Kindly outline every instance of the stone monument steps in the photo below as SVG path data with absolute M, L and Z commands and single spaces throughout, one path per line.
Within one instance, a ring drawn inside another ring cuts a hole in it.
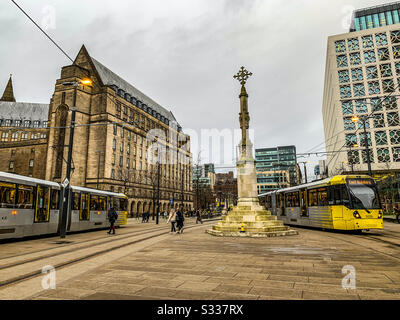
M 255 237 L 263 238 L 270 237 L 284 236 L 293 235 L 297 235 L 298 233 L 297 231 L 291 230 L 278 231 L 266 232 L 258 232 L 252 233 L 244 232 L 246 233 L 234 232 L 230 232 L 230 231 L 225 233 L 217 230 L 210 229 L 206 231 L 208 232 L 206 233 L 216 236 L 221 236 L 242 237 L 250 237 L 248 236 Z
M 269 215 L 263 216 L 253 216 L 251 215 L 239 216 L 228 215 L 230 216 L 226 216 L 222 217 L 222 221 L 225 222 L 238 222 L 245 221 L 245 222 L 253 220 L 254 221 L 276 221 L 278 217 L 274 216 L 267 216 Z
M 244 229 L 246 230 L 251 229 L 258 228 L 262 229 L 263 228 L 284 227 L 284 224 L 280 220 L 279 222 L 281 223 L 271 223 L 255 222 L 245 223 L 243 224 Z M 220 223 L 215 226 L 217 227 L 223 227 L 235 229 L 241 229 L 242 225 L 241 223 Z M 287 229 L 288 227 L 285 226 Z

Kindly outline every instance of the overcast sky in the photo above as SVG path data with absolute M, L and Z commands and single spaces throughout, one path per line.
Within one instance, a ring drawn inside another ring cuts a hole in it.
M 249 97 L 250 126 L 255 130 L 255 147 L 272 147 L 280 145 L 295 145 L 298 153 L 305 152 L 324 142 L 322 115 L 322 99 L 327 40 L 327 36 L 349 32 L 345 25 L 352 7 L 356 9 L 391 2 L 367 0 L 176 0 L 42 0 L 16 0 L 39 24 L 46 24 L 48 32 L 73 59 L 83 43 L 92 56 L 173 113 L 184 129 L 239 128 L 238 116 L 240 84 L 232 78 L 242 65 L 253 73 L 246 86 Z M 5 86 L 11 72 L 13 76 L 14 91 L 17 101 L 49 103 L 62 66 L 69 65 L 70 61 L 24 16 L 10 0 L 1 0 L 0 5 L 0 92 Z M 317 158 L 313 157 L 309 166 L 310 176 Z

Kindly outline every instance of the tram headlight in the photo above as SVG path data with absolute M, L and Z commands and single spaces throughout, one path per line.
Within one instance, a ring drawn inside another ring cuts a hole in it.
M 383 215 L 381 211 L 379 211 L 378 215 L 378 219 L 381 219 Z
M 359 213 L 357 212 L 359 211 L 354 211 L 353 216 L 358 219 L 361 219 L 361 217 Z
M 13 210 L 12 213 L 12 215 L 17 215 L 18 213 L 18 211 L 17 210 Z

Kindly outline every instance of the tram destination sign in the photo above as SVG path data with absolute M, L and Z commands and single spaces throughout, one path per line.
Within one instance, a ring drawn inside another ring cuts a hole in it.
M 347 179 L 347 183 L 350 185 L 374 185 L 375 183 L 373 179 L 364 179 L 358 178 L 360 179 L 354 178 L 350 178 L 352 179 Z

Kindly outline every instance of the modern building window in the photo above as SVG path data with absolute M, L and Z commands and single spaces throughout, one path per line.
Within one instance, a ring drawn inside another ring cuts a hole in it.
M 26 132 L 22 132 L 21 135 L 21 139 L 24 140 L 28 139 L 28 133 Z
M 130 152 L 130 144 L 128 144 L 127 147 L 127 153 L 129 156 Z
M 123 142 L 121 142 L 120 147 L 120 152 L 123 152 L 124 148 L 124 146 Z
M 130 163 L 130 160 L 131 159 L 127 158 L 126 165 L 126 166 L 129 170 Z
M 115 169 L 112 169 L 111 172 L 111 179 L 115 179 Z
M 31 159 L 29 161 L 29 166 L 31 169 L 34 165 L 34 161 L 35 160 Z
M 123 156 L 120 156 L 119 161 L 119 166 L 123 166 Z
M 18 127 L 20 127 L 22 122 L 21 120 L 15 120 L 14 123 L 15 121 L 15 126 Z
M 38 128 L 39 126 L 40 121 L 35 120 L 34 122 L 33 120 L 33 126 L 34 128 Z
M 38 137 L 37 133 L 31 133 L 31 140 L 35 140 L 39 138 Z
M 117 135 L 117 124 L 113 124 L 113 134 L 116 135 Z
M 29 127 L 31 122 L 30 120 L 24 120 L 24 127 Z
M 10 161 L 9 164 L 9 169 L 12 169 L 10 170 L 14 169 L 14 161 Z
M 8 127 L 11 126 L 12 122 L 12 120 L 10 119 L 6 119 L 4 123 L 4 126 Z
M 40 136 L 41 139 L 43 139 L 47 137 L 47 134 L 45 133 L 41 133 Z
M 46 128 L 48 125 L 48 121 L 42 121 L 42 127 Z
M 112 165 L 115 165 L 115 154 L 112 154 Z

